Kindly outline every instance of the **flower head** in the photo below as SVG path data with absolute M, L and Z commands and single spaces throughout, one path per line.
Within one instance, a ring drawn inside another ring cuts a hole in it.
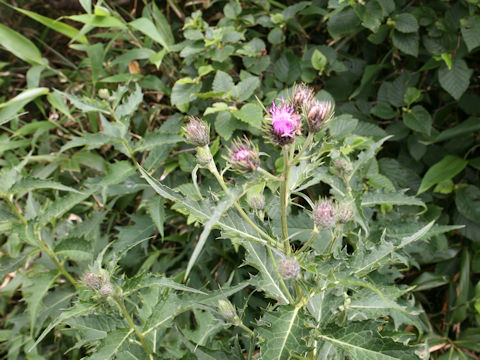
M 307 116 L 308 126 L 310 131 L 314 132 L 318 132 L 321 128 L 323 124 L 324 124 L 333 117 L 334 109 L 333 104 L 329 101 L 323 101 L 313 100 L 310 104 L 308 109 Z
M 265 198 L 262 193 L 257 193 L 250 196 L 247 201 L 249 206 L 254 210 L 263 210 L 265 207 Z
M 296 135 L 300 135 L 301 131 L 301 118 L 299 114 L 295 113 L 293 105 L 282 100 L 282 104 L 278 106 L 274 103 L 272 105 L 269 109 L 270 117 L 268 118 L 271 122 L 270 133 L 274 142 L 280 145 L 288 144 L 293 142 Z
M 323 228 L 327 228 L 332 227 L 336 224 L 336 216 L 335 207 L 331 200 L 323 199 L 316 203 L 312 213 L 313 220 L 315 224 Z
M 348 222 L 353 219 L 353 212 L 350 205 L 347 203 L 342 203 L 342 202 L 337 205 L 336 212 L 337 221 L 342 224 L 344 224 Z
M 296 259 L 294 258 L 287 257 L 280 260 L 278 268 L 279 270 L 280 275 L 285 279 L 297 279 L 300 274 L 300 267 Z
M 229 161 L 235 169 L 242 171 L 246 171 L 250 172 L 256 170 L 260 163 L 258 150 L 256 148 L 248 139 L 245 138 L 240 140 L 235 140 L 231 149 L 229 149 Z
M 313 96 L 313 92 L 312 88 L 309 87 L 304 84 L 299 84 L 301 85 L 296 86 L 292 98 L 292 102 L 293 106 L 297 109 L 300 109 L 303 105 L 307 104 L 311 100 Z
M 210 139 L 209 134 L 210 130 L 208 124 L 196 117 L 191 116 L 189 122 L 184 128 L 186 140 L 190 143 L 197 146 L 204 146 L 208 145 Z
M 92 273 L 93 272 L 87 272 L 83 277 L 83 281 L 87 287 L 91 288 L 93 290 L 99 290 L 102 286 L 104 282 L 104 277 L 100 275 Z
M 218 302 L 218 311 L 223 318 L 228 321 L 233 322 L 237 316 L 237 315 L 235 307 L 230 301 L 221 299 Z

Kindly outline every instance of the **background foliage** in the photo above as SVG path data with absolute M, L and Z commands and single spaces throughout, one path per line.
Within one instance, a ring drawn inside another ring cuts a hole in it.
M 355 136 L 374 142 L 392 134 L 362 174 L 365 188 L 375 189 L 362 205 L 376 209 L 379 217 L 394 218 L 398 212 L 425 225 L 434 219 L 442 231 L 433 232 L 428 241 L 413 244 L 396 283 L 413 287 L 410 299 L 427 315 L 403 324 L 397 340 L 426 342 L 433 358 L 478 358 L 480 309 L 480 204 L 478 140 L 480 126 L 479 75 L 480 18 L 477 1 L 440 1 L 412 2 L 387 0 L 349 1 L 139 2 L 72 3 L 53 1 L 0 1 L 0 90 L 1 160 L 0 187 L 1 272 L 2 276 L 0 348 L 5 359 L 49 359 L 72 358 L 142 358 L 140 346 L 120 347 L 131 334 L 107 300 L 93 301 L 90 289 L 75 290 L 58 270 L 57 261 L 78 281 L 87 270 L 98 271 L 101 266 L 128 297 L 127 308 L 135 313 L 148 336 L 158 338 L 165 358 L 243 358 L 243 353 L 259 355 L 239 328 L 231 328 L 213 315 L 218 299 L 228 297 L 241 309 L 245 325 L 259 324 L 261 338 L 288 323 L 296 309 L 258 314 L 273 303 L 248 282 L 254 267 L 242 266 L 243 252 L 225 241 L 215 241 L 221 232 L 213 229 L 185 285 L 181 283 L 202 228 L 198 226 L 199 216 L 173 205 L 172 199 L 158 197 L 136 170 L 132 158 L 163 184 L 197 201 L 191 175 L 196 163 L 192 146 L 184 143 L 180 130 L 187 114 L 202 116 L 217 135 L 211 149 L 223 167 L 226 149 L 234 136 L 244 133 L 255 136 L 262 135 L 263 105 L 283 96 L 295 83 L 304 82 L 318 90 L 317 98 L 335 101 L 338 119 L 330 134 L 344 146 L 356 150 Z M 333 326 L 320 334 L 319 339 L 339 339 L 356 346 L 363 345 Z M 397 209 L 391 194 L 412 198 L 417 194 L 423 206 Z M 370 358 L 346 348 L 333 353 L 325 346 L 317 358 L 341 357 L 344 350 L 353 358 Z M 215 189 L 214 178 L 202 170 L 196 173 L 204 189 Z M 313 184 L 308 197 L 328 196 L 327 186 Z M 263 159 L 272 172 L 282 170 L 278 155 Z M 360 324 L 350 332 L 373 334 L 377 328 Z M 272 145 L 260 142 L 262 152 L 276 154 Z M 382 347 L 380 337 L 365 347 Z M 278 323 L 276 329 L 261 324 Z M 189 310 L 174 317 L 180 308 Z

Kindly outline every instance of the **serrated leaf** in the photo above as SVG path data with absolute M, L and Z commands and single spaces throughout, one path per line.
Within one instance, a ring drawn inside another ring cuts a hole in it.
M 419 189 L 418 190 L 417 195 L 424 192 L 434 185 L 450 179 L 459 173 L 465 168 L 468 163 L 468 161 L 456 156 L 448 155 L 441 160 L 429 168 L 423 178 Z
M 416 57 L 418 56 L 419 40 L 419 36 L 417 32 L 411 33 L 402 33 L 396 30 L 393 33 L 392 39 L 393 45 L 406 54 Z
M 197 93 L 199 93 L 201 89 L 202 84 L 190 83 L 183 83 L 179 80 L 173 86 L 170 100 L 172 105 L 183 105 L 189 103 L 197 98 Z
M 371 145 L 367 150 L 363 151 L 359 154 L 357 159 L 354 163 L 353 165 L 353 169 L 350 176 L 353 176 L 353 174 L 374 157 L 376 153 L 380 148 L 384 142 L 390 138 L 391 138 L 391 136 L 387 136 Z
M 364 195 L 362 198 L 361 206 L 370 206 L 382 204 L 397 205 L 404 205 L 421 206 L 427 208 L 424 202 L 412 196 L 405 195 L 405 194 L 400 192 L 384 193 L 375 193 L 371 192 Z
M 377 329 L 379 324 L 366 322 L 360 323 L 352 323 L 347 326 L 340 327 L 332 326 L 324 329 L 318 334 L 318 338 L 324 341 L 331 343 L 336 347 L 339 347 L 348 353 L 349 358 L 353 360 L 419 360 L 413 349 L 399 343 L 395 343 L 387 337 L 383 337 L 379 334 Z
M 164 237 L 164 228 L 165 214 L 164 203 L 163 198 L 157 196 L 153 196 L 147 203 L 147 209 L 154 223 L 162 238 Z
M 42 300 L 55 280 L 59 273 L 56 271 L 51 271 L 47 272 L 40 272 L 35 274 L 27 280 L 27 284 L 24 284 L 23 291 L 23 297 L 27 304 L 28 310 L 28 316 L 30 321 L 31 331 L 33 334 L 35 327 L 37 318 L 40 308 L 42 304 Z
M 243 106 L 239 111 L 233 112 L 233 115 L 240 120 L 254 127 L 255 128 L 260 129 L 262 126 L 263 113 L 263 109 L 258 105 L 254 103 L 250 103 Z
M 233 194 L 229 194 L 231 195 L 220 201 L 218 205 L 214 208 L 208 221 L 205 223 L 204 228 L 200 236 L 193 252 L 189 260 L 185 274 L 184 279 L 187 279 L 190 272 L 205 244 L 212 227 L 216 225 L 219 219 L 224 213 L 227 210 L 233 205 L 234 199 L 237 197 Z
M 77 238 L 67 238 L 59 243 L 55 248 L 55 253 L 58 255 L 64 256 L 72 260 L 77 261 L 88 261 L 92 259 L 92 250 L 91 246 L 89 242 L 85 240 Z
M 460 187 L 456 193 L 455 201 L 458 211 L 464 216 L 468 219 L 476 222 L 480 222 L 480 189 L 473 185 L 468 185 L 464 187 Z
M 31 178 L 27 178 L 15 183 L 13 187 L 9 191 L 9 193 L 14 194 L 21 192 L 42 189 L 52 189 L 71 192 L 81 193 L 77 190 L 54 181 L 41 179 Z
M 480 46 L 480 15 L 474 15 L 467 18 L 460 19 L 461 29 L 462 35 L 469 52 L 470 52 L 477 47 Z
M 107 337 L 103 338 L 94 353 L 86 359 L 91 360 L 108 360 L 112 358 L 120 349 L 124 344 L 128 344 L 127 340 L 133 333 L 133 329 L 120 329 L 115 331 L 108 333 Z
M 212 87 L 212 90 L 217 93 L 221 93 L 222 92 L 226 94 L 233 91 L 234 87 L 234 83 L 232 77 L 228 74 L 222 71 L 217 71 L 217 72 L 214 79 Z
M 468 88 L 473 70 L 468 68 L 467 64 L 464 60 L 460 59 L 461 60 L 455 60 L 452 65 L 452 68 L 449 70 L 447 66 L 442 66 L 438 71 L 439 82 L 443 89 L 447 91 L 454 99 L 458 100 Z
M 413 130 L 424 134 L 429 136 L 431 132 L 432 123 L 432 119 L 429 113 L 424 107 L 420 105 L 416 105 L 411 109 L 404 112 L 403 117 L 403 123 L 408 127 Z
M 475 117 L 471 117 L 466 120 L 451 128 L 443 131 L 435 138 L 435 142 L 438 142 L 448 140 L 464 134 L 470 134 L 475 132 L 480 131 L 480 118 Z
M 413 33 L 418 31 L 419 27 L 417 20 L 412 14 L 406 13 L 402 13 L 394 17 L 394 25 L 395 29 L 403 33 Z
M 260 81 L 258 77 L 249 77 L 241 81 L 236 85 L 234 91 L 235 95 L 234 95 L 238 102 L 239 101 L 244 101 L 250 98 L 258 87 L 260 86 Z
M 59 198 L 52 203 L 47 206 L 39 215 L 37 219 L 37 225 L 42 227 L 55 219 L 57 219 L 79 203 L 88 198 L 96 190 L 90 189 L 83 192 L 78 192 Z
M 250 280 L 260 289 L 266 292 L 267 295 L 283 303 L 289 303 L 288 299 L 281 288 L 280 284 L 280 280 L 271 259 L 267 254 L 267 250 L 264 245 L 259 244 L 246 240 L 241 243 L 246 249 L 248 253 L 246 257 L 246 262 L 250 265 L 256 268 L 260 273 Z
M 274 312 L 266 312 L 259 322 L 264 325 L 258 328 L 258 332 L 263 341 L 260 345 L 261 354 L 263 359 L 276 360 L 283 360 L 292 359 L 291 354 L 301 354 L 306 350 L 306 346 L 304 338 L 308 333 L 308 329 L 304 325 L 302 319 L 301 306 L 283 306 Z

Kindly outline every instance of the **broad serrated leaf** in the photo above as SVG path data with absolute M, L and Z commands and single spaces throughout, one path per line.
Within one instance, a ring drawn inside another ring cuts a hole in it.
M 108 360 L 112 358 L 120 349 L 124 345 L 128 345 L 128 339 L 133 333 L 133 329 L 119 329 L 112 332 L 108 333 L 107 337 L 103 338 L 93 354 L 85 359 L 92 360 Z
M 352 360 L 419 360 L 416 355 L 414 349 L 399 343 L 395 343 L 387 337 L 383 337 L 379 334 L 378 329 L 379 324 L 367 322 L 360 323 L 351 323 L 347 326 L 339 327 L 335 326 L 331 326 L 322 330 L 317 336 L 319 339 L 330 343 L 344 350 Z
M 280 285 L 280 281 L 279 276 L 275 269 L 272 259 L 268 256 L 266 246 L 246 240 L 245 240 L 240 243 L 247 249 L 246 263 L 256 268 L 259 272 L 251 281 L 260 289 L 266 292 L 267 295 L 283 303 L 287 303 L 289 302 L 287 297 Z M 279 257 L 275 258 L 273 259 L 277 261 Z
M 236 118 L 254 127 L 255 128 L 260 129 L 262 126 L 263 112 L 262 108 L 258 105 L 254 103 L 250 104 L 243 105 L 240 110 L 232 113 Z
M 394 25 L 395 29 L 403 33 L 413 33 L 418 31 L 419 26 L 416 18 L 412 14 L 406 13 L 401 13 L 393 18 L 394 22 Z
M 416 57 L 418 56 L 419 40 L 419 36 L 417 32 L 409 33 L 403 33 L 395 30 L 392 37 L 393 45 L 406 54 Z
M 424 134 L 429 136 L 431 132 L 432 123 L 432 119 L 429 113 L 424 107 L 420 105 L 416 105 L 411 109 L 404 111 L 403 116 L 403 123 L 409 128 L 413 130 Z
M 409 205 L 426 207 L 425 203 L 419 199 L 411 196 L 406 195 L 402 192 L 388 193 L 371 193 L 373 192 L 365 194 L 362 198 L 361 206 L 370 206 L 382 204 L 397 205 Z
M 156 227 L 162 238 L 164 237 L 164 228 L 165 214 L 164 203 L 163 198 L 155 196 L 150 199 L 147 203 L 147 209 Z
M 441 67 L 438 71 L 439 82 L 443 89 L 447 91 L 454 99 L 459 100 L 462 95 L 468 88 L 473 70 L 469 69 L 465 61 L 461 59 L 454 61 L 450 70 L 447 66 Z
M 261 354 L 263 359 L 276 360 L 286 360 L 292 358 L 290 354 L 301 354 L 307 349 L 304 338 L 309 333 L 305 327 L 302 320 L 302 310 L 300 306 L 282 306 L 276 311 L 266 312 L 260 321 L 261 327 L 258 328 L 258 332 L 263 341 L 260 345 Z
M 226 94 L 230 93 L 233 91 L 234 87 L 234 83 L 232 77 L 228 74 L 222 71 L 217 71 L 213 82 L 212 89 L 215 92 L 222 92 Z
M 477 47 L 480 46 L 480 15 L 474 15 L 467 18 L 460 19 L 461 29 L 462 35 L 469 52 L 470 52 Z
M 467 186 L 459 188 L 456 194 L 455 200 L 456 206 L 459 212 L 468 219 L 473 221 L 480 222 L 480 189 L 473 185 L 467 185 Z

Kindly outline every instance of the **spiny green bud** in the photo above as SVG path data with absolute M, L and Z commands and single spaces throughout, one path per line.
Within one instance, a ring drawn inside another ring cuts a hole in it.
M 210 130 L 208 124 L 202 120 L 196 117 L 191 116 L 189 120 L 189 123 L 183 128 L 185 133 L 185 137 L 188 142 L 199 147 L 208 145 L 210 139 L 209 136 Z
M 316 203 L 312 213 L 312 217 L 315 224 L 323 228 L 333 227 L 336 223 L 335 209 L 334 205 L 331 201 L 327 199 L 323 199 Z
M 291 257 L 287 257 L 280 260 L 278 268 L 280 275 L 285 279 L 297 279 L 300 274 L 300 267 L 296 259 Z
M 353 218 L 353 212 L 350 205 L 347 203 L 341 203 L 337 205 L 336 214 L 338 223 L 344 224 L 352 220 Z
M 230 322 L 234 322 L 238 318 L 237 315 L 235 307 L 230 301 L 222 299 L 218 301 L 218 311 L 221 316 L 226 320 Z
M 249 206 L 254 210 L 258 210 L 259 211 L 264 209 L 265 207 L 265 199 L 262 193 L 257 193 L 250 196 L 247 201 Z

